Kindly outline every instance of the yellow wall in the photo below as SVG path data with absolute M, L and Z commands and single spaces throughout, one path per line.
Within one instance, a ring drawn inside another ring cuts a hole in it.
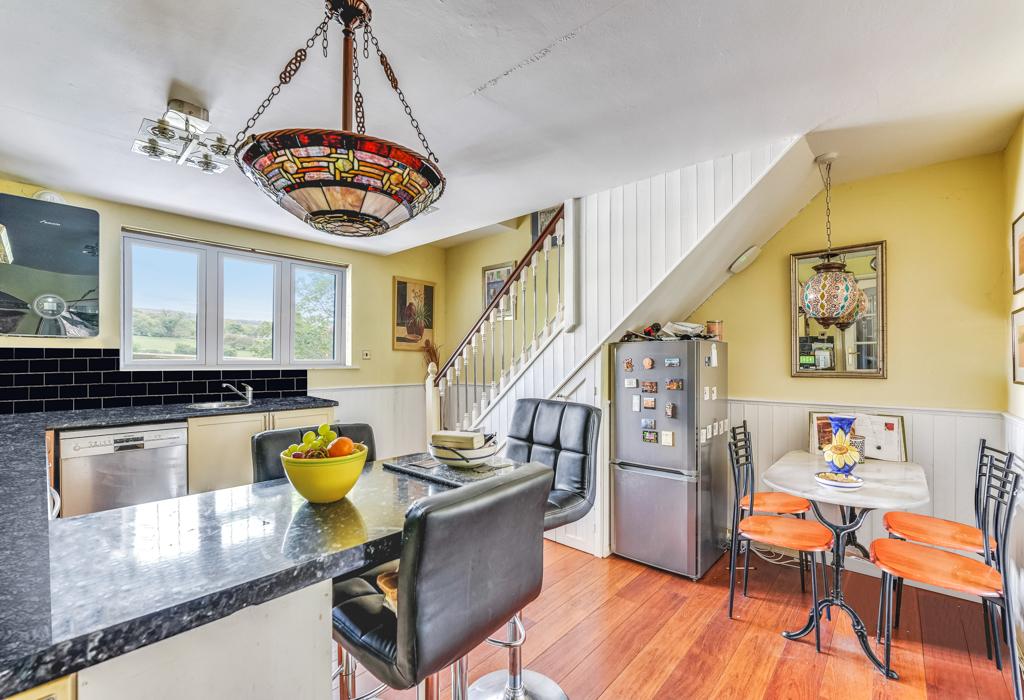
M 1024 211 L 1024 120 L 1018 126 L 1008 144 L 1004 154 L 1005 199 L 1006 207 L 1003 223 L 1004 241 L 1008 260 L 1010 255 L 1012 222 Z M 1006 383 L 1008 387 L 1008 412 L 1024 418 L 1024 386 L 1013 383 L 1012 363 L 1007 362 Z M 1024 292 L 1012 296 L 1009 309 L 1017 309 L 1024 306 Z M 1008 283 L 1006 294 L 1011 296 L 1013 287 L 1012 283 Z M 1009 321 L 1007 321 L 1007 338 L 1011 337 Z M 1012 270 L 1008 273 L 1012 281 Z
M 943 163 L 834 187 L 832 202 L 833 244 L 844 245 L 887 240 L 888 379 L 791 378 L 790 373 L 791 332 L 789 302 L 790 254 L 824 247 L 824 195 L 820 194 L 769 241 L 753 265 L 721 286 L 690 318 L 695 322 L 723 318 L 730 353 L 729 392 L 732 397 L 811 402 L 859 403 L 875 406 L 904 406 L 1004 410 L 1007 404 L 1008 326 L 1010 280 L 1002 154 L 996 154 Z M 1018 168 L 1021 135 L 1015 136 Z
M 66 193 L 62 193 L 69 204 L 98 210 L 100 217 L 100 333 L 97 338 L 77 341 L 60 339 L 0 337 L 0 346 L 43 346 L 118 347 L 120 327 L 120 250 L 121 228 L 126 226 L 178 234 L 216 243 L 239 245 L 351 266 L 351 341 L 353 361 L 357 369 L 309 370 L 309 388 L 363 385 L 419 383 L 425 379 L 425 368 L 420 352 L 392 351 L 390 333 L 393 274 L 437 283 L 437 300 L 445 299 L 445 250 L 429 245 L 385 257 L 208 221 Z M 0 179 L 0 192 L 31 197 L 40 187 Z M 438 342 L 445 343 L 445 304 L 437 302 L 435 310 L 435 329 Z M 362 350 L 371 351 L 371 360 L 361 360 Z
M 446 321 L 444 336 L 448 341 L 441 348 L 441 358 L 447 358 L 463 338 L 483 310 L 483 267 L 509 262 L 516 264 L 529 248 L 531 244 L 531 225 L 529 215 L 520 218 L 518 230 L 488 236 L 457 245 L 446 249 L 445 273 L 446 283 L 444 298 Z

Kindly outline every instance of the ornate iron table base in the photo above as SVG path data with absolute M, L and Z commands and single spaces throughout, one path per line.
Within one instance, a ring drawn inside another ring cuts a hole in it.
M 870 645 L 864 623 L 858 614 L 844 599 L 842 577 L 846 547 L 851 546 L 861 551 L 867 558 L 868 552 L 856 539 L 855 531 L 860 527 L 871 509 L 865 508 L 858 512 L 854 507 L 839 506 L 842 522 L 838 524 L 831 522 L 823 516 L 817 502 L 811 501 L 812 506 L 819 521 L 831 530 L 834 537 L 832 590 L 828 591 L 828 582 L 826 581 L 825 597 L 817 602 L 809 613 L 808 620 L 804 627 L 798 631 L 781 633 L 786 638 L 792 640 L 798 639 L 810 633 L 820 622 L 822 611 L 835 607 L 845 612 L 850 617 L 853 630 L 857 637 L 864 654 L 881 673 L 892 679 L 898 679 L 898 674 L 891 670 L 887 673 L 884 664 L 875 654 Z

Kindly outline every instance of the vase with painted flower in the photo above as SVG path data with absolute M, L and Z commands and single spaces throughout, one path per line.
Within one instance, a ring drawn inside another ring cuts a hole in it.
M 848 475 L 858 463 L 859 452 L 851 441 L 851 434 L 855 417 L 843 416 L 829 416 L 832 435 L 831 442 L 825 446 L 824 453 L 825 461 L 831 471 Z

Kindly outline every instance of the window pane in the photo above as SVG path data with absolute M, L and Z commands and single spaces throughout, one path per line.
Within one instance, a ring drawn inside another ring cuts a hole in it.
M 222 265 L 223 301 L 223 357 L 258 360 L 273 360 L 275 271 L 275 264 L 262 261 L 224 256 Z
M 138 360 L 195 360 L 197 356 L 197 301 L 199 253 L 178 248 L 132 244 L 131 295 L 132 358 Z
M 294 270 L 293 323 L 294 332 L 293 343 L 294 359 L 299 360 L 335 360 L 336 296 L 336 275 L 329 272 L 295 266 Z

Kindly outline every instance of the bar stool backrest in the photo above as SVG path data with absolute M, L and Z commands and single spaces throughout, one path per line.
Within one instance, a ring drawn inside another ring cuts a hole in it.
M 254 483 L 258 483 L 263 481 L 284 478 L 285 475 L 279 454 L 291 444 L 301 444 L 303 434 L 307 431 L 317 431 L 318 425 L 301 428 L 289 428 L 264 431 L 253 436 L 251 442 Z M 331 429 L 341 436 L 349 437 L 355 442 L 361 442 L 367 446 L 367 464 L 376 460 L 375 441 L 372 427 L 364 423 L 352 423 L 348 424 L 336 423 L 331 425 Z
M 540 464 L 528 464 L 511 472 L 422 499 L 410 507 L 406 516 L 398 580 L 396 665 L 409 687 L 465 655 L 540 594 L 543 571 L 544 510 L 552 478 L 552 469 Z
M 981 510 L 979 526 L 983 533 L 985 562 L 1002 572 L 1006 570 L 1006 565 L 1009 548 L 1005 546 L 1015 514 L 1017 497 L 1021 479 L 1020 465 L 1013 453 L 1006 453 L 986 447 L 983 440 L 980 461 L 984 461 L 986 473 L 982 489 L 980 506 Z M 996 552 L 991 551 L 990 538 L 995 540 Z

